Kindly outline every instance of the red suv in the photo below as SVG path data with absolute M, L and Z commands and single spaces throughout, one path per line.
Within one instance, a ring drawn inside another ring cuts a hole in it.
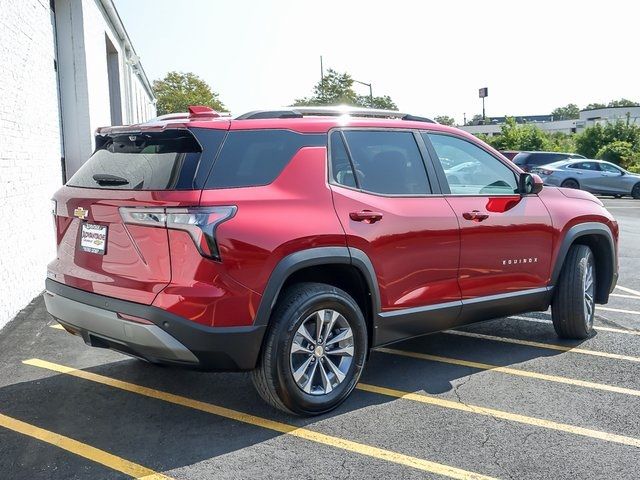
M 286 411 L 310 415 L 328 411 L 344 401 L 358 381 L 370 349 L 412 337 L 493 318 L 551 308 L 556 331 L 562 337 L 583 339 L 591 333 L 595 303 L 606 303 L 617 278 L 617 223 L 599 200 L 584 191 L 545 187 L 537 176 L 525 173 L 472 135 L 422 118 L 390 111 L 311 107 L 251 112 L 232 120 L 204 107 L 191 107 L 189 113 L 168 115 L 142 125 L 99 128 L 94 154 L 54 197 L 58 256 L 48 267 L 45 297 L 47 309 L 66 329 L 92 346 L 109 348 L 153 362 L 217 370 L 251 370 L 256 389 L 267 402 Z

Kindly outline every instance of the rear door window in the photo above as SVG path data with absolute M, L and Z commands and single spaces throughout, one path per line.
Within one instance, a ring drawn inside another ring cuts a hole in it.
M 347 184 L 352 182 L 348 172 L 352 164 L 355 171 L 355 182 L 358 188 L 373 193 L 387 195 L 422 195 L 430 193 L 430 189 L 424 163 L 413 133 L 408 131 L 346 130 L 343 133 L 347 144 L 351 165 L 347 164 L 345 156 L 347 152 L 332 154 L 332 166 L 334 178 L 337 183 Z M 344 151 L 337 146 L 339 152 Z
M 142 190 L 187 190 L 197 188 L 194 184 L 202 153 L 202 147 L 188 130 L 169 130 L 161 132 L 121 134 L 98 138 L 96 151 L 89 159 L 68 181 L 67 186 L 100 189 Z M 226 131 L 212 131 L 213 141 L 221 143 Z
M 302 134 L 287 130 L 239 130 L 229 132 L 205 186 L 207 189 L 259 186 L 268 184 L 275 180 L 292 158 L 301 148 L 311 146 L 327 146 L 326 134 Z
M 593 162 L 581 162 L 570 165 L 570 168 L 584 170 L 598 171 L 599 167 L 597 163 Z

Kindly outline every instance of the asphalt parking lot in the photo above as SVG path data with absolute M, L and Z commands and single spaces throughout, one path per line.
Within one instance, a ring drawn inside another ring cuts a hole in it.
M 64 478 L 172 478 L 179 479 L 230 478 L 385 478 L 640 479 L 640 205 L 640 201 L 606 199 L 605 203 L 621 224 L 620 281 L 609 304 L 597 308 L 596 335 L 583 342 L 560 341 L 555 335 L 547 313 L 526 314 L 407 341 L 373 353 L 359 386 L 347 402 L 331 414 L 310 419 L 287 416 L 263 404 L 246 374 L 205 373 L 153 366 L 109 351 L 86 347 L 81 340 L 55 328 L 40 299 L 34 300 L 0 335 L 0 477 L 13 479 Z

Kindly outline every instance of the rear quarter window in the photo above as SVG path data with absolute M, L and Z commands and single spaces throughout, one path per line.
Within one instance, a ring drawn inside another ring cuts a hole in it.
M 326 134 L 302 134 L 287 130 L 246 130 L 242 131 L 230 131 L 225 140 L 220 153 L 214 164 L 210 175 L 204 187 L 209 189 L 222 188 L 234 188 L 267 185 L 275 180 L 292 158 L 301 148 L 311 146 L 326 146 L 327 140 Z

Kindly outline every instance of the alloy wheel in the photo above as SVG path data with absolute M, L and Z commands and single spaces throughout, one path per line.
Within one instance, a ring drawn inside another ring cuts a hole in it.
M 589 330 L 591 329 L 593 323 L 595 306 L 594 295 L 595 288 L 594 273 L 594 269 L 592 261 L 589 261 L 585 270 L 584 281 L 584 310 L 585 320 Z
M 345 380 L 350 367 L 353 361 L 354 353 L 353 331 L 345 317 L 337 311 L 330 309 L 321 309 L 308 316 L 300 325 L 293 338 L 290 351 L 290 366 L 293 377 L 297 385 L 303 392 L 313 395 L 324 395 L 330 393 Z

